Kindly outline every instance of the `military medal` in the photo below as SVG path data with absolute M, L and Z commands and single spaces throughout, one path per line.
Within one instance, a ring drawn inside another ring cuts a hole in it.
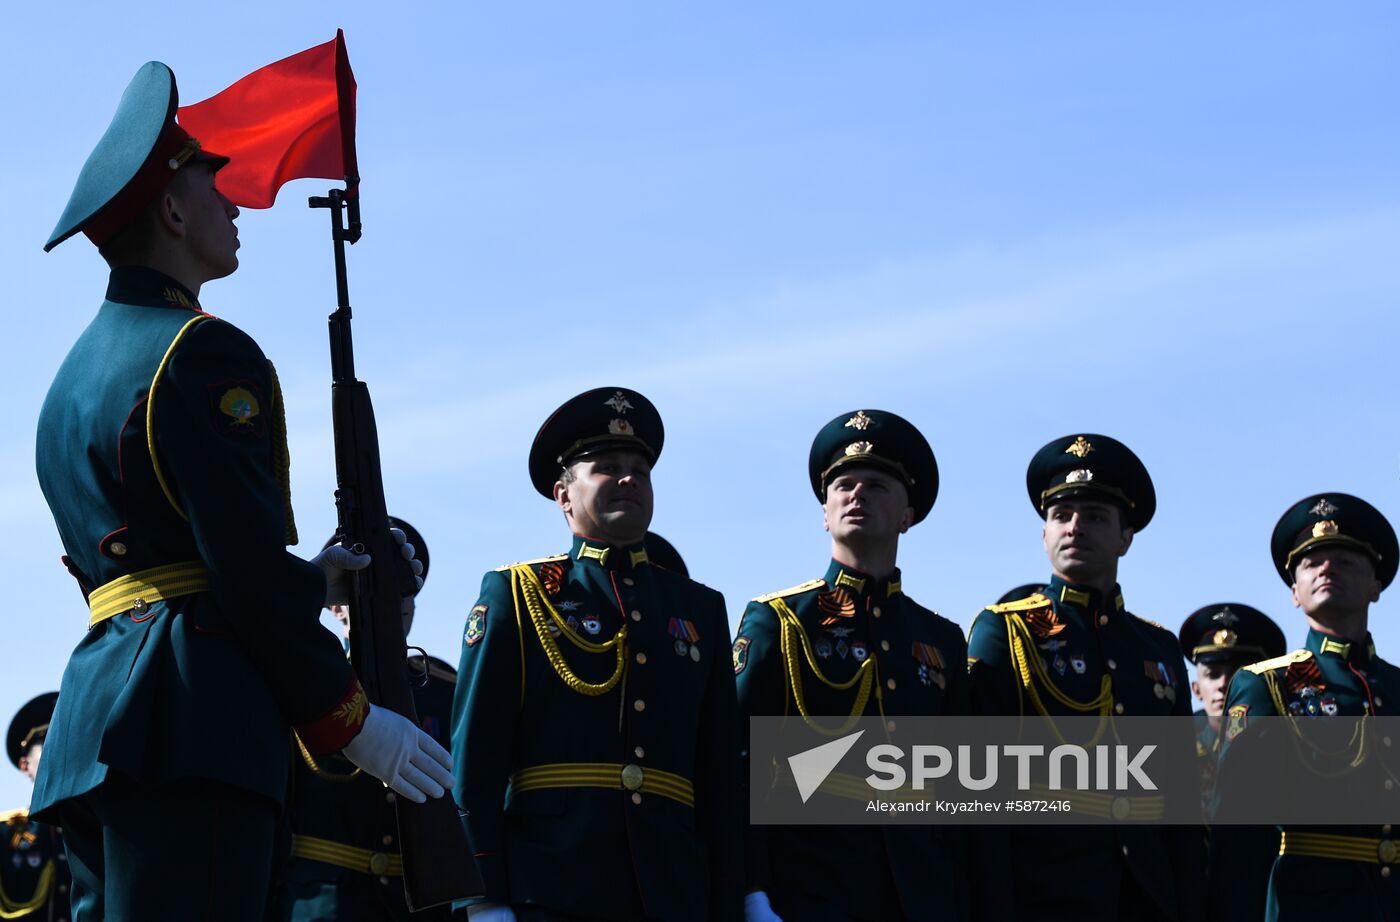
M 854 658 L 857 662 L 864 662 L 868 655 L 867 647 L 863 641 L 852 641 L 851 646 L 851 651 Z
M 598 635 L 601 630 L 601 622 L 598 616 L 594 615 L 585 615 L 580 622 L 582 627 L 589 635 L 594 636 Z
M 1057 653 L 1053 660 L 1052 665 L 1055 670 L 1060 676 L 1064 676 L 1066 674 L 1067 664 L 1063 657 Z
M 837 640 L 835 647 L 835 649 L 840 658 L 844 660 L 847 656 L 849 648 L 844 638 L 842 638 Z
M 1087 666 L 1085 657 L 1082 655 L 1071 655 L 1070 660 L 1071 667 L 1076 674 L 1082 675 L 1086 673 Z
M 911 650 L 913 656 L 919 664 L 919 676 L 924 685 L 936 684 L 940 689 L 946 688 L 946 679 L 943 673 L 944 663 L 940 651 L 934 645 L 914 640 Z
M 829 659 L 832 654 L 832 644 L 830 640 L 824 637 L 819 637 L 815 643 L 815 651 L 818 657 L 822 659 Z
M 698 633 L 692 621 L 675 617 L 671 617 L 668 622 L 668 634 L 675 638 L 674 645 L 675 652 L 680 656 L 690 655 L 693 661 L 699 662 L 699 654 L 698 647 L 693 646 L 699 639 Z
M 580 627 L 578 619 L 574 615 L 570 614 L 566 619 L 566 624 L 568 628 L 576 633 L 579 631 Z
M 1322 713 L 1328 716 L 1336 716 L 1339 710 L 1338 704 L 1335 698 L 1328 697 L 1320 699 L 1319 705 Z

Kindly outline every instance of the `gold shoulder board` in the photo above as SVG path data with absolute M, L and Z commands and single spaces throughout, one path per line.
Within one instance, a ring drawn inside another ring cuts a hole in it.
M 1162 630 L 1167 630 L 1162 624 L 1135 614 L 1131 616 L 1147 624 Z
M 0 821 L 8 825 L 16 825 L 28 822 L 28 808 L 18 808 L 6 812 L 0 813 Z
M 778 598 L 782 598 L 819 588 L 825 586 L 825 579 L 818 578 L 786 589 L 757 597 L 753 601 L 759 603 L 766 603 Z
M 1051 600 L 1046 596 L 1040 593 L 1036 593 L 1023 599 L 1001 604 L 994 604 L 986 606 L 986 610 L 1002 614 L 1021 613 L 1051 606 Z
M 570 555 L 565 553 L 535 559 L 502 566 L 496 568 L 496 572 L 504 572 L 508 571 L 514 567 L 524 565 L 529 566 L 551 562 L 563 561 L 569 559 Z
M 1293 664 L 1307 661 L 1313 657 L 1312 652 L 1306 649 L 1298 649 L 1282 656 L 1246 665 L 1242 668 L 1256 674 L 1261 674 L 1274 669 L 1285 668 Z

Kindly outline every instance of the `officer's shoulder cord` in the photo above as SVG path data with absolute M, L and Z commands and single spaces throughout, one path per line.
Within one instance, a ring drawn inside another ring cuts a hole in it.
M 873 686 L 879 710 L 882 720 L 884 716 L 881 690 L 875 682 L 877 658 L 872 652 L 847 682 L 839 683 L 827 678 L 816 663 L 810 641 L 791 607 L 781 598 L 773 598 L 767 602 L 778 616 L 781 624 L 781 648 L 793 696 L 799 712 L 809 727 L 828 735 L 840 735 L 846 733 L 864 713 Z M 832 730 L 821 727 L 811 719 L 806 705 L 798 650 L 799 646 L 809 667 L 818 680 L 831 689 L 839 691 L 848 690 L 860 682 L 849 717 L 839 728 Z
M 1278 716 L 1285 718 L 1293 735 L 1293 742 L 1300 761 L 1310 773 L 1320 777 L 1339 777 L 1364 764 L 1369 753 L 1366 731 L 1369 715 L 1365 715 L 1359 720 L 1350 740 L 1339 751 L 1328 751 L 1309 741 L 1299 728 L 1299 718 L 1290 712 L 1285 704 L 1278 676 L 1274 670 L 1268 670 L 1262 673 Z M 1346 756 L 1355 744 L 1355 752 L 1346 767 L 1333 771 L 1323 771 L 1315 768 L 1304 747 L 1310 750 L 1313 755 L 1334 756 Z
M 523 601 L 546 657 L 556 673 L 572 691 L 587 696 L 599 696 L 612 690 L 621 678 L 626 667 L 627 627 L 625 623 L 613 638 L 602 643 L 595 643 L 578 636 L 567 624 L 549 602 L 537 576 L 528 565 L 518 564 L 511 567 L 512 592 L 516 601 L 518 618 L 520 601 Z M 565 660 L 555 637 L 548 626 L 551 619 L 561 635 L 566 637 L 577 647 L 589 653 L 604 653 L 614 649 L 616 654 L 616 666 L 612 675 L 602 683 L 589 683 L 572 671 Z
M 40 873 L 33 896 L 28 901 L 18 902 L 11 899 L 0 882 L 0 920 L 9 920 L 18 919 L 32 914 L 46 903 L 51 895 L 55 882 L 55 859 L 50 858 Z
M 1038 655 L 1030 655 L 1027 651 L 1035 646 L 1034 638 L 1021 613 L 1004 613 L 1009 643 L 1022 686 L 1027 692 L 1036 711 L 1047 720 L 1061 743 L 1065 742 L 1038 691 L 1038 685 L 1046 688 L 1054 699 L 1066 708 L 1082 713 L 1097 711 L 1100 719 L 1094 735 L 1087 745 L 1094 746 L 1105 732 L 1113 706 L 1112 680 L 1107 674 L 1103 675 L 1099 695 L 1086 702 L 1081 702 L 1067 696 L 1055 685 Z
M 315 776 L 329 782 L 336 783 L 344 783 L 350 781 L 362 773 L 358 766 L 351 772 L 343 774 L 329 771 L 322 768 L 307 748 L 298 733 L 292 732 L 303 761 Z
M 177 347 L 189 331 L 201 322 L 214 318 L 210 315 L 199 313 L 188 320 L 177 332 L 158 364 L 147 393 L 145 420 L 148 452 L 158 484 L 172 508 L 184 521 L 188 521 L 188 516 L 178 502 L 165 476 L 158 457 L 155 432 L 155 415 L 156 395 L 170 361 Z

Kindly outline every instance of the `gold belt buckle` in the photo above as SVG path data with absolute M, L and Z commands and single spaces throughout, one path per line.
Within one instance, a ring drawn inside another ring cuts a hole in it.
M 626 790 L 635 792 L 641 789 L 644 779 L 644 772 L 642 768 L 634 763 L 630 763 L 622 768 L 621 775 L 621 781 L 623 786 Z

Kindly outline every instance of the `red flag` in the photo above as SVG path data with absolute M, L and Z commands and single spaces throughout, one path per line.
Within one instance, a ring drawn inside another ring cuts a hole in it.
M 229 157 L 231 162 L 218 172 L 217 187 L 236 205 L 247 208 L 270 208 L 282 184 L 296 178 L 342 179 L 359 174 L 355 154 L 355 86 L 341 29 L 335 39 L 258 69 L 207 100 L 178 109 L 178 122 L 209 151 Z

